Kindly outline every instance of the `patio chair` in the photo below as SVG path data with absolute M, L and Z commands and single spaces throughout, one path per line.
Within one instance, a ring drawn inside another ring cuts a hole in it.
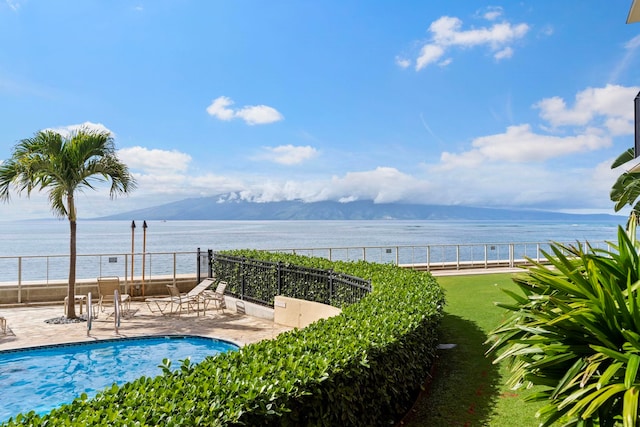
M 165 297 L 150 297 L 145 299 L 145 303 L 146 303 L 150 311 L 153 313 L 159 312 L 164 315 L 168 307 L 170 314 L 173 310 L 173 298 L 169 291 L 169 296 Z
M 196 293 L 192 293 L 191 295 L 188 293 L 181 293 L 178 287 L 174 285 L 166 285 L 170 293 L 170 297 L 172 298 L 172 304 L 176 306 L 176 310 L 174 312 L 181 314 L 185 308 L 188 314 L 192 309 L 197 313 L 199 309 L 199 299 Z
M 197 285 L 192 289 L 188 292 L 181 295 L 191 297 L 196 297 L 203 293 L 206 290 L 213 284 L 214 280 L 210 278 L 208 278 L 203 280 Z
M 169 293 L 169 297 L 158 297 L 146 298 L 145 301 L 149 309 L 152 313 L 159 312 L 163 315 L 176 313 L 180 314 L 186 305 L 187 312 L 189 312 L 195 300 L 192 298 L 185 295 L 181 295 L 179 290 L 176 285 L 168 284 L 167 287 Z
M 125 307 L 128 312 L 130 308 L 130 296 L 127 294 L 122 292 L 120 288 L 120 281 L 119 277 L 114 276 L 112 277 L 100 277 L 97 279 L 99 299 L 98 302 L 98 308 L 96 313 L 94 313 L 94 317 L 98 318 L 97 314 L 105 311 L 105 306 L 109 305 L 114 306 L 114 291 L 118 289 L 119 297 L 119 302 L 121 307 Z
M 203 303 L 205 312 L 208 304 L 213 303 L 216 309 L 222 310 L 223 314 L 226 307 L 226 302 L 224 294 L 228 283 L 225 281 L 220 281 L 215 291 L 205 290 L 200 297 Z
M 192 309 L 197 312 L 199 311 L 199 306 L 202 301 L 201 296 L 213 283 L 213 279 L 205 279 L 187 293 L 180 293 L 179 289 L 174 285 L 166 285 L 169 292 L 169 297 L 147 298 L 145 301 L 151 312 L 160 312 L 164 314 L 176 313 L 180 314 L 185 308 L 188 314 Z
M 6 335 L 7 326 L 6 325 L 6 318 L 2 317 L 0 317 L 0 330 L 3 332 L 1 333 Z

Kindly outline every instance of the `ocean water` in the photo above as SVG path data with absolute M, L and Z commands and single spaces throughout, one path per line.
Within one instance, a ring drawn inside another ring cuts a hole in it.
M 537 256 L 537 244 L 589 242 L 598 246 L 616 240 L 617 228 L 625 223 L 624 217 L 618 222 L 501 221 L 399 221 L 395 220 L 361 221 L 148 221 L 146 231 L 142 221 L 136 221 L 134 229 L 130 221 L 79 221 L 77 227 L 78 279 L 109 275 L 131 277 L 131 259 L 134 263 L 133 274 L 137 277 L 141 275 L 144 261 L 144 276 L 195 273 L 198 267 L 196 251 L 235 249 L 242 248 L 295 251 L 300 254 L 329 257 L 333 259 L 363 259 L 376 262 L 422 263 L 427 262 L 449 262 L 459 259 L 509 259 L 510 243 L 518 243 L 513 255 L 517 258 Z M 68 275 L 69 227 L 67 220 L 0 222 L 0 283 L 64 281 Z M 207 268 L 201 261 L 200 266 L 204 274 Z M 454 245 L 468 245 L 458 249 Z
M 195 252 L 197 248 L 218 250 L 244 248 L 265 249 L 328 248 L 388 246 L 414 246 L 482 243 L 541 242 L 609 241 L 615 240 L 617 227 L 624 224 L 624 219 L 619 222 L 561 222 L 535 221 L 398 221 L 394 220 L 298 221 L 148 221 L 145 233 L 142 221 L 136 221 L 134 230 L 129 221 L 79 221 L 77 228 L 77 254 L 131 253 L 146 252 Z M 69 253 L 69 226 L 66 220 L 0 222 L 0 256 L 64 255 Z

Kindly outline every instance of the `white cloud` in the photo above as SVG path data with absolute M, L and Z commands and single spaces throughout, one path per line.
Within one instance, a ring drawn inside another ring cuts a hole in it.
M 486 162 L 507 162 L 511 163 L 542 162 L 546 160 L 575 153 L 594 150 L 610 146 L 611 138 L 607 135 L 603 135 L 601 131 L 593 128 L 582 134 L 571 136 L 565 136 L 543 135 L 532 132 L 529 124 L 515 126 L 509 126 L 505 133 L 480 137 L 473 140 L 471 150 L 458 154 L 454 154 L 447 152 L 442 153 L 440 169 L 445 170 L 457 169 L 461 167 L 474 167 Z
M 611 146 L 613 137 L 633 134 L 633 99 L 638 88 L 608 85 L 600 88 L 588 88 L 578 93 L 573 107 L 569 108 L 562 98 L 556 97 L 544 99 L 534 105 L 540 109 L 540 118 L 550 125 L 547 133 L 534 132 L 530 124 L 510 126 L 502 133 L 478 137 L 472 140 L 470 148 L 457 153 L 443 152 L 438 163 L 424 165 L 432 189 L 432 203 L 495 206 L 543 207 L 551 209 L 589 208 L 612 212 L 612 204 L 609 199 L 610 189 L 619 173 L 610 169 L 612 158 L 592 166 L 576 167 L 575 164 L 583 164 L 585 158 L 581 154 Z M 581 162 L 572 161 L 573 156 Z
M 235 115 L 243 119 L 248 125 L 265 124 L 276 122 L 282 120 L 283 118 L 282 114 L 275 109 L 271 107 L 263 105 L 259 105 L 257 106 L 252 106 L 244 107 L 236 112 Z
M 397 56 L 395 60 L 396 63 L 399 67 L 404 68 L 408 68 L 410 65 L 411 67 L 411 60 L 398 56 Z
M 575 208 L 587 206 L 596 209 L 612 211 L 612 204 L 609 200 L 609 191 L 616 178 L 605 169 L 610 165 L 610 161 L 593 168 L 578 168 L 560 167 L 554 168 L 542 163 L 500 163 L 486 162 L 475 165 L 471 168 L 457 168 L 454 173 L 442 173 L 438 165 L 426 165 L 425 170 L 432 188 L 429 193 L 430 203 L 436 204 L 499 207 L 542 208 L 550 210 Z
M 171 194 L 179 195 L 183 198 L 189 197 L 192 192 L 189 179 L 186 175 L 170 171 L 162 172 L 158 170 L 149 170 L 142 173 L 133 173 L 137 183 L 136 196 L 141 188 L 145 195 L 151 195 L 155 196 Z
M 15 12 L 16 12 L 20 9 L 21 5 L 22 2 L 17 0 L 5 0 L 5 2 L 10 9 Z
M 318 150 L 310 146 L 304 146 L 282 145 L 283 146 L 271 147 L 264 147 L 265 153 L 258 157 L 260 159 L 265 159 L 279 164 L 288 165 L 293 165 L 302 163 L 315 157 L 318 155 Z
M 545 25 L 539 29 L 538 34 L 539 37 L 548 37 L 554 34 L 554 28 L 550 25 Z
M 568 108 L 564 99 L 558 97 L 546 98 L 533 105 L 540 110 L 540 117 L 552 126 L 545 135 L 533 131 L 530 124 L 524 124 L 508 127 L 505 132 L 476 138 L 472 141 L 470 149 L 459 153 L 443 152 L 439 164 L 433 168 L 440 171 L 458 170 L 462 168 L 474 168 L 486 163 L 500 164 L 507 163 L 544 162 L 552 159 L 602 149 L 612 145 L 612 137 L 633 134 L 633 99 L 639 88 L 610 85 L 599 88 L 588 88 L 578 93 L 573 108 Z M 565 131 L 557 132 L 559 126 L 570 127 L 573 134 L 567 135 Z
M 315 180 L 288 180 L 280 181 L 272 179 L 264 179 L 243 183 L 244 190 L 238 192 L 238 199 L 261 202 L 292 200 L 301 200 L 305 202 L 312 202 L 328 200 L 333 200 L 342 202 L 360 200 L 372 200 L 377 203 L 408 202 L 415 202 L 417 197 L 428 192 L 429 184 L 425 181 L 417 178 L 390 167 L 379 167 L 373 170 L 347 173 L 343 176 L 334 176 L 329 179 Z
M 281 181 L 270 179 L 266 179 L 258 182 L 254 182 L 241 193 L 242 198 L 246 200 L 252 200 L 258 202 L 266 202 L 296 200 L 309 201 L 313 199 L 321 187 L 317 182 L 298 180 L 287 180 Z
M 514 24 L 506 22 L 495 23 L 488 27 L 477 28 L 462 30 L 463 21 L 455 17 L 444 16 L 431 23 L 428 30 L 432 34 L 430 42 L 423 45 L 416 60 L 416 71 L 420 70 L 431 64 L 438 63 L 448 50 L 455 47 L 468 48 L 478 46 L 486 46 L 495 52 L 494 56 L 497 60 L 511 57 L 514 51 L 512 45 L 515 41 L 524 37 L 530 29 L 526 23 Z M 502 10 L 498 8 L 484 14 L 484 18 L 490 21 L 494 21 L 502 14 Z M 446 59 L 446 63 L 452 62 Z
M 207 174 L 190 178 L 189 181 L 190 185 L 197 190 L 199 194 L 207 196 L 207 195 L 224 194 L 224 193 L 237 192 L 244 190 L 246 187 L 245 183 L 241 180 L 236 178 L 213 174 L 208 172 Z
M 207 108 L 206 110 L 208 114 L 221 120 L 227 121 L 233 119 L 235 115 L 234 110 L 226 108 L 234 103 L 229 97 L 221 96 L 212 101 L 212 102 Z
M 244 189 L 236 192 L 238 199 L 259 202 L 298 200 L 309 202 L 332 200 L 346 203 L 358 200 L 372 200 L 377 203 L 418 203 L 505 207 L 553 207 L 566 209 L 588 205 L 596 209 L 606 210 L 612 208 L 608 198 L 608 192 L 616 176 L 607 168 L 611 161 L 607 160 L 594 168 L 558 169 L 549 168 L 543 163 L 529 164 L 504 163 L 497 167 L 495 163 L 485 162 L 470 168 L 458 168 L 455 173 L 444 173 L 435 165 L 426 165 L 424 176 L 411 175 L 392 167 L 379 167 L 372 170 L 349 172 L 329 179 L 295 180 L 256 179 L 251 182 L 245 181 L 235 183 Z
M 491 6 L 486 9 L 486 10 L 482 15 L 484 19 L 488 20 L 489 21 L 493 21 L 500 17 L 503 13 L 503 9 L 500 7 L 495 7 Z
M 631 61 L 635 55 L 637 50 L 640 46 L 640 35 L 637 35 L 628 41 L 624 46 L 626 51 L 624 55 L 621 59 L 612 70 L 609 80 L 612 83 L 616 82 L 621 74 L 627 70 Z
M 441 46 L 428 44 L 422 47 L 420 54 L 416 61 L 416 69 L 419 70 L 429 65 L 430 64 L 435 63 L 444 55 L 444 50 Z
M 81 193 L 79 201 L 79 211 L 83 219 L 163 204 L 191 197 L 204 197 L 230 193 L 239 199 L 260 202 L 295 200 L 310 202 L 329 200 L 345 202 L 359 200 L 372 200 L 377 203 L 408 203 L 453 204 L 502 207 L 539 207 L 569 209 L 587 206 L 604 210 L 611 207 L 607 194 L 616 175 L 607 168 L 611 161 L 604 162 L 597 167 L 581 169 L 550 168 L 544 163 L 502 163 L 483 161 L 468 168 L 460 167 L 453 173 L 443 171 L 440 165 L 426 165 L 424 174 L 409 174 L 392 167 L 379 167 L 371 170 L 347 172 L 342 175 L 323 178 L 308 179 L 303 176 L 279 180 L 269 176 L 247 174 L 236 177 L 209 173 L 201 175 L 171 171 L 151 170 L 135 175 L 139 186 L 130 196 L 109 200 L 107 188 Z M 46 218 L 51 216 L 45 195 L 37 192 L 36 199 L 12 201 L 8 214 L 19 210 L 22 214 Z
M 453 60 L 452 58 L 448 58 L 444 60 L 439 62 L 438 65 L 438 66 L 442 67 L 446 67 L 447 66 L 453 62 Z
M 511 47 L 507 47 L 499 51 L 494 54 L 494 59 L 499 60 L 512 57 L 514 52 L 512 48 Z
M 236 118 L 240 118 L 250 125 L 275 123 L 284 119 L 282 114 L 272 107 L 264 105 L 250 106 L 246 106 L 235 110 L 229 107 L 234 103 L 229 97 L 221 96 L 214 100 L 206 109 L 207 113 L 212 116 L 224 121 L 228 121 Z
M 113 202 L 108 198 L 108 187 L 83 193 L 80 212 L 85 218 L 161 204 L 190 197 L 200 197 L 231 193 L 240 199 L 262 202 L 289 200 L 315 201 L 332 200 L 345 202 L 357 200 L 372 200 L 378 203 L 401 202 L 509 207 L 539 207 L 568 210 L 587 207 L 604 210 L 613 208 L 608 196 L 611 186 L 620 171 L 610 171 L 611 159 L 591 166 L 582 154 L 610 146 L 615 135 L 632 135 L 632 101 L 639 88 L 609 85 L 578 92 L 571 106 L 560 97 L 546 98 L 535 104 L 539 111 L 542 131 L 538 131 L 529 123 L 506 127 L 502 132 L 473 138 L 466 150 L 442 152 L 440 160 L 423 166 L 422 172 L 410 173 L 384 164 L 371 170 L 349 171 L 333 176 L 292 175 L 288 170 L 286 178 L 278 179 L 278 173 L 252 171 L 230 176 L 221 171 L 200 173 L 191 169 L 192 157 L 183 152 L 135 147 L 120 149 L 118 155 L 134 172 L 139 188 L 129 197 Z M 320 152 L 313 146 L 281 145 L 263 148 L 261 158 L 280 164 L 295 165 L 318 156 Z M 31 212 L 44 209 L 42 217 L 50 216 L 46 198 L 38 195 L 39 204 L 19 200 L 15 207 L 30 206 Z M 211 109 L 224 117 L 228 109 L 236 119 L 237 112 L 230 107 L 232 101 L 221 96 Z M 82 125 L 59 128 L 67 131 Z M 90 124 L 105 129 L 104 125 Z
M 52 128 L 42 129 L 45 131 L 49 130 L 59 134 L 66 138 L 70 136 L 74 132 L 78 131 L 81 129 L 87 129 L 91 131 L 102 132 L 109 133 L 112 137 L 116 137 L 115 136 L 114 132 L 109 129 L 101 123 L 93 123 L 88 121 L 81 124 L 70 125 L 56 128 Z
M 604 119 L 606 126 L 610 126 L 609 130 L 618 134 L 624 128 L 629 126 L 622 126 L 620 122 L 625 121 L 629 123 L 633 122 L 633 101 L 640 87 L 627 87 L 616 85 L 608 84 L 604 87 L 598 88 L 589 88 L 577 93 L 573 108 L 568 108 L 564 99 L 557 97 L 546 98 L 533 105 L 540 110 L 540 117 L 547 121 L 554 127 L 565 126 L 583 126 L 598 118 Z
M 389 167 L 379 167 L 374 170 L 361 172 L 348 172 L 342 177 L 333 177 L 325 195 L 332 200 L 372 200 L 376 203 L 408 202 L 415 201 L 419 194 L 425 194 L 429 189 L 429 184 L 425 181 L 404 173 L 395 168 Z
M 118 150 L 118 157 L 123 162 L 131 169 L 140 169 L 146 171 L 155 171 L 169 174 L 186 171 L 192 159 L 190 155 L 174 150 L 169 151 L 157 149 L 149 149 L 139 146 L 126 148 Z
M 151 185 L 159 191 L 167 193 L 187 184 L 191 194 L 202 196 L 210 196 L 232 192 L 238 199 L 256 202 L 266 202 L 292 200 L 301 200 L 307 202 L 330 200 L 373 200 L 377 203 L 406 202 L 415 201 L 416 194 L 426 194 L 430 187 L 426 181 L 412 176 L 390 167 L 379 167 L 373 170 L 356 172 L 349 172 L 342 176 L 335 176 L 325 179 L 293 179 L 279 180 L 272 177 L 246 176 L 242 178 L 234 178 L 218 175 L 209 174 L 197 177 L 185 178 L 181 181 L 161 180 L 148 175 L 139 187 Z
M 638 35 L 634 37 L 625 44 L 625 49 L 630 50 L 634 50 L 640 47 L 640 35 Z

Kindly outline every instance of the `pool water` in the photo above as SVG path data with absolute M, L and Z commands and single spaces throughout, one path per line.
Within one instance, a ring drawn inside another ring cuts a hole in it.
M 91 397 L 101 390 L 115 383 L 120 385 L 143 376 L 153 377 L 161 374 L 162 370 L 158 367 L 166 357 L 172 361 L 171 370 L 179 368 L 183 359 L 190 358 L 192 363 L 199 363 L 207 356 L 211 356 L 228 351 L 237 350 L 238 346 L 225 341 L 209 338 L 193 336 L 155 336 L 153 337 L 129 338 L 31 348 L 27 349 L 0 351 L 0 389 L 2 393 L 0 408 L 0 422 L 7 421 L 10 417 L 33 410 L 41 415 L 65 403 L 69 403 L 84 393 Z

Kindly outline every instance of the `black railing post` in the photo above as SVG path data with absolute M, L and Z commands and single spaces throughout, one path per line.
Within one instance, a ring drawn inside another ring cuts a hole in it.
M 201 261 L 201 251 L 199 247 L 197 249 L 197 269 L 196 267 L 197 275 L 197 283 L 200 283 L 201 281 L 201 265 L 200 267 Z
M 332 300 L 333 300 L 334 294 L 334 280 L 333 282 L 334 276 L 334 272 L 331 268 L 328 273 L 329 281 L 329 300 L 325 303 L 330 305 Z
M 241 300 L 244 300 L 245 290 L 245 273 L 246 257 L 242 257 L 241 268 L 240 275 L 241 273 Z
M 277 295 L 281 295 L 282 293 L 282 263 L 280 260 L 277 264 Z
M 212 249 L 208 249 L 207 254 L 208 275 L 208 277 L 213 278 L 213 263 L 212 265 L 213 259 L 213 251 Z

